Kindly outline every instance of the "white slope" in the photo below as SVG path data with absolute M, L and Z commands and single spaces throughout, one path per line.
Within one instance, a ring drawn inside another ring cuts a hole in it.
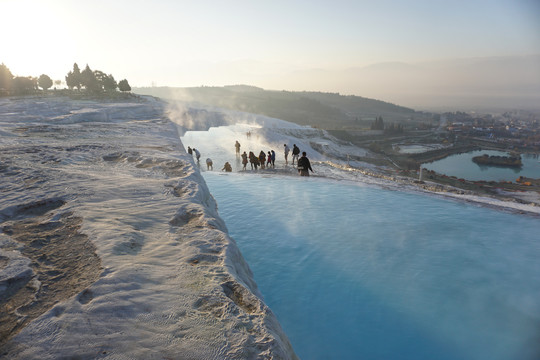
M 291 164 L 291 153 L 286 165 L 283 152 L 284 144 L 288 144 L 290 148 L 295 144 L 306 153 L 312 164 L 315 176 L 366 183 L 402 191 L 420 192 L 515 212 L 523 212 L 534 215 L 540 215 L 540 202 L 537 192 L 506 193 L 507 199 L 477 195 L 471 192 L 427 182 L 421 185 L 415 183 L 411 178 L 396 175 L 388 175 L 390 171 L 380 172 L 381 168 L 364 162 L 349 160 L 358 157 L 367 157 L 371 156 L 368 150 L 356 147 L 335 138 L 323 130 L 311 128 L 264 116 L 210 107 L 199 104 L 177 102 L 173 102 L 169 104 L 170 119 L 178 124 L 180 128 L 193 127 L 201 129 L 196 131 L 185 131 L 181 138 L 184 145 L 197 148 L 201 154 L 199 166 L 202 172 L 207 171 L 205 160 L 210 157 L 213 161 L 214 171 L 221 171 L 225 162 L 231 163 L 234 171 L 243 172 L 240 157 L 235 154 L 234 144 L 238 140 L 241 145 L 241 152 L 253 151 L 257 156 L 261 150 L 267 153 L 272 149 L 276 152 L 275 168 L 253 171 L 248 163 L 245 174 L 282 174 L 298 176 L 297 170 Z M 520 200 L 520 202 L 508 200 L 508 195 Z M 250 131 L 251 137 L 245 136 Z
M 282 120 L 261 115 L 210 107 L 198 104 L 179 102 L 171 102 L 169 106 L 169 115 L 172 121 L 179 125 L 180 129 L 184 129 L 181 139 L 186 148 L 190 147 L 198 149 L 201 153 L 200 164 L 201 171 L 206 171 L 206 158 L 212 159 L 214 164 L 214 172 L 222 169 L 225 162 L 231 163 L 234 171 L 242 171 L 241 157 L 235 154 L 235 144 L 237 140 L 241 144 L 240 153 L 253 151 L 257 157 L 262 150 L 266 154 L 273 149 L 276 154 L 276 166 L 272 169 L 265 169 L 265 172 L 275 172 L 296 174 L 296 170 L 292 166 L 292 149 L 294 144 L 298 146 L 301 152 L 305 151 L 311 162 L 319 163 L 331 162 L 342 165 L 347 164 L 347 155 L 358 157 L 368 155 L 368 151 L 338 140 L 323 130 L 299 125 Z M 285 143 L 291 151 L 288 158 L 288 167 L 285 162 L 284 153 Z M 360 163 L 362 167 L 373 167 L 366 163 Z M 247 170 L 252 170 L 248 163 Z M 198 130 L 185 130 L 194 128 Z
M 101 358 L 122 359 L 151 359 L 296 358 L 275 317 L 262 301 L 249 269 L 217 212 L 216 205 L 192 159 L 185 152 L 175 125 L 169 120 L 162 103 L 152 99 L 105 103 L 54 98 L 0 98 L 0 271 L 1 323 L 0 358 L 15 359 Z

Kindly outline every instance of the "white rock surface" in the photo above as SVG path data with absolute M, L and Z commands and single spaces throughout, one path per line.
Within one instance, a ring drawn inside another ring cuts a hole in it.
M 19 312 L 11 312 L 10 319 L 18 324 L 1 342 L 0 358 L 14 359 L 103 358 L 120 359 L 295 359 L 296 355 L 272 312 L 262 301 L 251 272 L 217 212 L 216 204 L 191 157 L 186 154 L 175 125 L 168 119 L 163 103 L 150 98 L 134 98 L 128 101 L 105 103 L 57 98 L 0 98 L 0 291 L 7 296 L 16 296 L 16 284 L 21 285 L 28 293 Z M 92 266 L 77 269 L 78 260 L 69 261 L 72 270 L 66 270 L 50 259 L 68 253 L 91 260 Z M 49 291 L 40 281 L 42 277 L 59 289 L 50 306 L 39 300 Z M 8 312 L 8 298 L 0 307 L 3 320 Z M 47 248 L 48 260 L 33 254 Z M 70 274 L 79 270 L 81 274 L 66 281 Z M 48 229 L 42 233 L 34 231 L 40 227 Z M 63 238 L 63 248 L 55 242 Z M 33 268 L 38 261 L 43 267 Z M 30 306 L 34 312 L 24 310 Z

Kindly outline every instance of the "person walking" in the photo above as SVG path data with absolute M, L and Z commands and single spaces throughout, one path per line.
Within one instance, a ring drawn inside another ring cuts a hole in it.
M 265 168 L 266 156 L 266 155 L 262 149 L 259 155 L 259 161 L 261 169 L 263 169 Z
M 272 167 L 275 168 L 275 159 L 276 155 L 274 150 L 271 150 Z
M 284 144 L 284 150 L 286 165 L 288 165 L 288 157 L 290 150 L 290 149 L 287 144 Z
M 241 146 L 239 142 L 238 143 L 238 139 L 235 144 L 236 152 L 236 154 L 240 154 L 240 148 Z
M 298 162 L 299 155 L 300 153 L 300 149 L 295 145 L 297 144 L 293 144 L 292 157 L 292 165 L 294 165 L 296 159 L 297 164 Z
M 248 157 L 245 151 L 244 151 L 242 155 L 241 156 L 242 158 L 243 170 L 246 170 L 246 168 L 248 161 Z
M 195 154 L 197 162 L 199 162 L 201 154 L 200 153 L 196 148 L 193 148 L 193 151 Z
M 211 159 L 209 158 L 206 159 L 207 170 L 213 170 L 213 163 Z
M 272 156 L 270 151 L 268 151 L 267 157 L 267 161 L 266 165 L 269 169 L 272 163 Z
M 312 168 L 311 167 L 310 162 L 306 155 L 306 152 L 302 152 L 302 156 L 297 162 L 297 168 L 300 175 L 301 176 L 309 176 L 309 171 L 313 172 Z
M 254 153 L 251 151 L 250 150 L 249 157 L 250 162 L 251 166 L 252 171 L 253 169 L 257 170 L 258 160 Z

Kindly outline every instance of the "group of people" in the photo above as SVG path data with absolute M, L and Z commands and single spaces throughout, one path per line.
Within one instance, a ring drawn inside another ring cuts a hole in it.
M 248 155 L 245 150 L 241 155 L 240 152 L 241 144 L 236 140 L 235 146 L 236 154 L 241 156 L 242 160 L 243 170 L 246 170 L 248 162 L 251 164 L 251 169 L 257 170 L 258 166 L 262 169 L 269 168 L 275 168 L 275 163 L 276 155 L 274 150 L 270 150 L 266 154 L 262 149 L 257 157 L 251 150 Z M 313 172 L 310 162 L 305 151 L 302 153 L 302 157 L 300 157 L 300 148 L 295 144 L 293 144 L 292 155 L 292 165 L 294 166 L 296 161 L 298 173 L 302 176 L 309 176 L 309 171 Z M 189 154 L 196 157 L 197 163 L 199 163 L 201 154 L 197 149 L 188 146 L 187 150 Z M 291 150 L 287 144 L 284 144 L 284 152 L 286 165 L 288 165 L 288 157 Z M 221 171 L 232 172 L 232 165 L 227 161 Z M 213 161 L 209 158 L 206 159 L 207 170 L 213 170 Z
M 188 154 L 193 155 L 191 156 L 195 155 L 198 164 L 200 162 L 200 158 L 201 154 L 200 153 L 196 148 L 191 148 L 189 145 L 187 149 Z M 221 171 L 232 172 L 232 167 L 230 163 L 226 162 L 221 170 Z M 207 158 L 206 160 L 207 170 L 213 170 L 213 162 L 211 158 Z
M 295 160 L 298 161 L 300 150 L 296 145 L 297 144 L 293 144 L 292 157 L 292 165 L 296 164 L 295 163 Z M 290 150 L 289 146 L 286 144 L 284 144 L 284 151 L 286 164 L 288 164 L 288 157 Z
M 297 169 L 301 176 L 309 176 L 309 171 L 313 172 L 308 158 L 306 152 L 302 152 L 302 156 L 303 157 L 299 158 L 300 151 L 299 147 L 295 144 L 293 144 L 292 155 L 292 165 L 294 166 L 296 159 Z M 284 143 L 284 152 L 286 164 L 288 164 L 288 156 L 290 151 L 291 151 L 288 145 Z
M 189 152 L 187 153 L 193 156 L 194 153 L 197 161 L 198 162 L 199 162 L 201 154 L 200 153 L 196 148 L 191 148 L 189 145 L 187 151 Z
M 241 155 L 242 158 L 243 170 L 245 170 L 248 162 L 248 158 L 251 165 L 251 169 L 257 170 L 257 166 L 263 169 L 266 167 L 271 168 L 269 167 L 275 168 L 275 159 L 276 155 L 274 150 L 268 151 L 267 155 L 262 149 L 258 156 L 257 156 L 250 150 L 249 155 L 244 151 Z

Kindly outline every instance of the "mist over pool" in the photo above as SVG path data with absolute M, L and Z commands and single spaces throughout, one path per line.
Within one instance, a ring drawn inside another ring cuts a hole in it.
M 540 263 L 540 246 L 536 238 L 540 227 L 537 219 L 505 213 L 490 209 L 421 195 L 380 189 L 365 185 L 311 178 L 303 179 L 287 176 L 261 176 L 249 174 L 222 174 L 203 172 L 205 179 L 218 203 L 220 213 L 251 267 L 266 302 L 276 314 L 299 356 L 306 359 L 378 359 L 502 359 L 533 358 L 540 354 L 537 344 L 540 326 Z

